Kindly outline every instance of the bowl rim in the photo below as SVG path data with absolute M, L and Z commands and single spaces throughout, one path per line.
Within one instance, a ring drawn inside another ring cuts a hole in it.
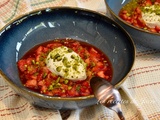
M 102 13 L 92 10 L 84 8 L 75 7 L 67 6 L 61 6 L 63 7 L 55 6 L 57 7 L 53 7 L 41 8 L 27 12 L 13 19 L 9 22 L 1 29 L 0 30 L 0 37 L 2 33 L 8 29 L 8 25 L 9 26 L 15 22 L 22 19 L 21 19 L 31 15 L 38 14 L 38 13 L 43 11 L 47 12 L 49 10 L 55 10 L 64 9 L 68 9 L 76 11 L 82 11 L 98 15 L 104 17 L 102 18 L 106 18 L 115 24 L 121 29 L 125 32 L 128 37 L 129 38 L 133 48 L 133 61 L 131 66 L 127 73 L 114 87 L 118 89 L 120 88 L 121 84 L 125 81 L 133 67 L 135 62 L 136 52 L 136 48 L 132 38 L 128 32 L 120 25 L 115 21 L 111 19 L 103 13 Z M 37 92 L 35 92 L 23 86 L 18 86 L 13 83 L 3 72 L 0 67 L 0 73 L 7 83 L 11 85 L 14 90 L 16 90 L 23 91 L 23 92 L 38 98 L 40 98 L 44 100 L 56 100 L 65 101 L 63 100 L 72 101 L 77 101 L 82 100 L 91 99 L 95 98 L 94 95 L 85 96 L 79 97 L 54 97 L 41 94 Z
M 106 5 L 110 13 L 120 21 L 124 24 L 128 26 L 129 27 L 142 32 L 144 33 L 151 34 L 155 35 L 160 36 L 160 33 L 148 32 L 150 31 L 144 30 L 142 29 L 134 26 L 126 22 L 117 15 L 116 15 L 112 9 L 110 7 L 107 1 L 108 0 L 105 0 Z

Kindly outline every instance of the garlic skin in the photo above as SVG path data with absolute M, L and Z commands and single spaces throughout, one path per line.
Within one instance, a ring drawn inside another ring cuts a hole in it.
M 86 64 L 81 58 L 78 54 L 69 48 L 65 46 L 61 46 L 61 47 L 56 48 L 51 51 L 48 55 L 46 61 L 47 68 L 53 73 L 57 75 L 59 75 L 64 78 L 70 80 L 76 81 L 77 80 L 85 80 L 87 78 L 86 71 Z

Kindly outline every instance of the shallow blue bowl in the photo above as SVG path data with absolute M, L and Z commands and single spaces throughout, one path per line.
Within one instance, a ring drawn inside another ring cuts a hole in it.
M 98 13 L 88 10 L 77 8 L 60 7 L 62 8 L 52 8 L 37 10 L 20 17 L 13 21 L 3 28 L 0 32 L 0 67 L 1 73 L 7 83 L 19 94 L 24 97 L 32 104 L 37 105 L 43 107 L 55 109 L 73 109 L 80 108 L 96 104 L 97 101 L 94 97 L 94 95 L 83 97 L 66 98 L 46 96 L 32 91 L 24 87 L 21 82 L 19 78 L 18 73 L 16 62 L 29 50 L 36 45 L 48 41 L 53 40 L 57 38 L 70 38 L 87 42 L 97 47 L 103 51 L 109 58 L 113 67 L 113 78 L 111 83 L 118 88 L 125 79 L 132 68 L 135 58 L 135 47 L 133 42 L 130 36 L 125 30 L 112 20 L 102 14 Z
M 130 1 L 132 0 L 105 0 L 107 8 L 108 8 L 109 13 L 114 20 L 118 23 L 124 28 L 126 29 L 126 30 L 131 36 L 136 44 L 139 44 L 149 48 L 158 49 L 160 49 L 160 33 L 152 33 L 148 31 L 146 31 L 142 29 L 135 27 L 129 24 L 123 20 L 118 16 L 118 14 L 121 8 L 125 5 Z

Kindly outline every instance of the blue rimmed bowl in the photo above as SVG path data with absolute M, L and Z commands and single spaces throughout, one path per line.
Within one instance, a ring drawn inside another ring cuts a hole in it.
M 109 58 L 113 67 L 113 78 L 111 83 L 117 87 L 119 87 L 124 82 L 134 63 L 135 57 L 135 47 L 132 39 L 128 33 L 120 26 L 115 22 L 104 15 L 96 12 L 84 9 L 67 7 L 61 7 L 59 8 L 50 8 L 33 11 L 14 20 L 4 27 L 0 32 L 0 72 L 6 82 L 20 95 L 26 98 L 31 104 L 36 105 L 43 107 L 55 109 L 75 109 L 90 106 L 96 104 L 97 101 L 94 97 L 94 95 L 83 97 L 66 98 L 56 97 L 52 97 L 41 94 L 30 90 L 23 86 L 19 78 L 18 74 L 17 65 L 17 61 L 29 50 L 36 45 L 41 43 L 59 38 L 70 38 L 87 42 L 97 47 L 103 51 Z
M 105 0 L 106 5 L 109 12 L 108 12 L 109 14 L 114 20 L 115 21 L 123 27 L 131 36 L 136 44 L 138 44 L 152 49 L 156 49 L 160 50 L 160 33 L 155 33 L 144 30 L 139 28 L 132 25 L 131 25 L 123 20 L 118 16 L 120 9 L 129 2 L 132 0 Z

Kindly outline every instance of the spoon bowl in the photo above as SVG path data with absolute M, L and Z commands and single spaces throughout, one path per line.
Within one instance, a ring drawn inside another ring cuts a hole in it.
M 90 80 L 90 84 L 93 91 L 93 93 L 97 99 L 98 100 L 98 104 L 99 103 L 110 109 L 115 111 L 119 117 L 121 119 L 119 120 L 123 120 L 125 119 L 122 112 L 121 107 L 121 98 L 120 94 L 118 90 L 114 88 L 115 87 L 106 80 L 102 78 L 98 77 L 94 77 Z

